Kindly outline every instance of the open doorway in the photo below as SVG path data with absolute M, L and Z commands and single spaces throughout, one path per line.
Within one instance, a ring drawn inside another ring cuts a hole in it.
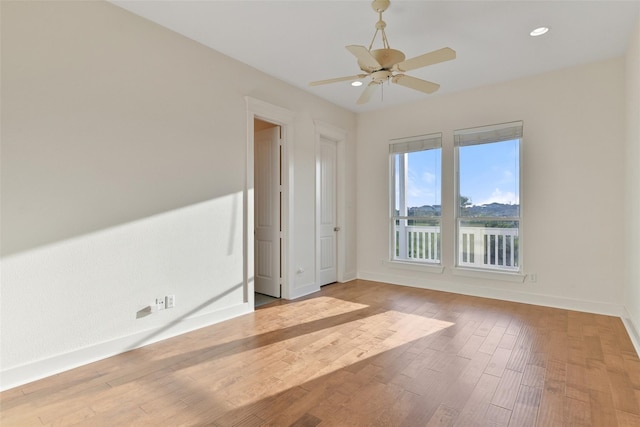
M 255 274 L 254 289 L 254 307 L 267 304 L 282 297 L 282 161 L 282 130 L 279 125 L 262 120 L 254 118 L 254 237 L 254 270 Z
M 255 176 L 255 164 L 263 164 L 255 160 L 256 119 L 268 124 L 267 128 L 274 128 L 279 130 L 279 164 L 281 183 L 279 190 L 279 215 L 276 215 L 280 223 L 279 252 L 271 252 L 279 256 L 279 269 L 280 279 L 279 288 L 281 298 L 286 299 L 296 298 L 297 294 L 291 287 L 290 279 L 292 275 L 290 262 L 292 246 L 290 228 L 292 228 L 293 208 L 291 185 L 293 178 L 292 152 L 293 144 L 293 128 L 295 113 L 264 101 L 247 96 L 245 98 L 247 105 L 247 171 L 245 195 L 244 201 L 246 206 L 243 225 L 244 235 L 244 302 L 248 304 L 248 308 L 255 308 L 256 259 L 256 232 L 255 219 L 256 215 L 255 204 L 255 196 L 257 180 Z M 269 266 L 277 263 L 269 261 Z

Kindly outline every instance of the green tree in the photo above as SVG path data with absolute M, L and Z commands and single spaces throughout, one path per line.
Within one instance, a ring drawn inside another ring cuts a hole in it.
M 459 197 L 460 203 L 460 207 L 463 209 L 467 208 L 471 206 L 472 202 L 470 197 L 462 196 Z

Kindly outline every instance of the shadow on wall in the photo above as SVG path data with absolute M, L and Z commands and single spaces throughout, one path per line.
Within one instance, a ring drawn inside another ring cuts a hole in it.
M 241 282 L 223 292 L 205 301 L 179 317 L 172 320 L 172 321 L 161 328 L 156 330 L 145 337 L 134 343 L 130 346 L 128 350 L 132 350 L 154 341 L 155 338 L 160 336 L 184 320 L 189 318 L 217 301 L 243 287 L 243 283 Z M 144 308 L 137 313 L 136 317 L 139 318 L 146 317 L 147 313 L 151 315 L 151 306 Z

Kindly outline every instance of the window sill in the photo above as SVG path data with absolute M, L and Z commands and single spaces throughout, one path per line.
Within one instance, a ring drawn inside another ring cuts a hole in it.
M 453 275 L 467 277 L 511 282 L 516 283 L 523 283 L 527 275 L 519 272 L 508 272 L 490 271 L 456 267 L 451 270 Z
M 420 271 L 435 274 L 442 274 L 445 268 L 441 265 L 435 264 L 427 264 L 390 260 L 384 262 L 391 268 L 406 270 Z

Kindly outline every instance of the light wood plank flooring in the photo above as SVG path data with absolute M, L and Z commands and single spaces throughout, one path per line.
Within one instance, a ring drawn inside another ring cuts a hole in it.
M 640 361 L 622 324 L 617 318 L 358 280 L 324 287 L 322 291 L 300 300 L 274 302 L 247 315 L 4 392 L 0 396 L 2 426 L 80 425 L 85 426 L 207 426 L 517 426 L 640 426 Z

